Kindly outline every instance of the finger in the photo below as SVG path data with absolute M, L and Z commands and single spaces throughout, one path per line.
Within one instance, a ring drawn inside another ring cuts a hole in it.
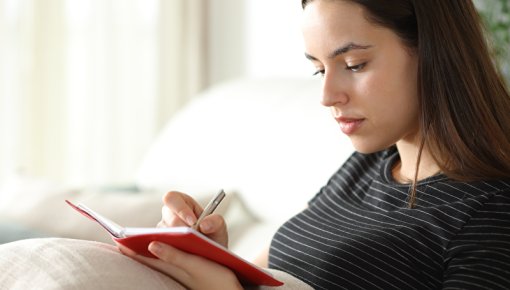
M 159 242 L 151 242 L 148 247 L 148 249 L 152 254 L 165 263 L 170 264 L 182 269 L 186 269 L 194 265 L 189 265 L 189 262 L 195 257 L 185 253 L 184 253 L 177 249 L 173 247 L 163 243 Z
M 204 217 L 204 219 L 200 222 L 199 227 L 200 227 L 200 231 L 205 234 L 211 234 L 222 230 L 225 225 L 223 218 L 219 215 L 215 214 L 211 214 L 211 215 Z
M 188 270 L 197 266 L 192 262 L 196 259 L 203 259 L 199 257 L 185 253 L 169 245 L 159 242 L 153 242 L 149 243 L 148 249 L 152 254 L 158 258 L 156 261 L 149 261 L 153 267 L 174 278 L 185 285 L 187 285 L 191 277 Z
M 170 191 L 163 198 L 164 205 L 169 208 L 171 213 L 176 215 L 189 226 L 193 225 L 197 219 L 197 217 L 202 211 L 201 206 L 192 198 L 186 194 L 174 191 Z
M 163 269 L 170 272 L 165 272 L 183 285 L 188 289 L 243 289 L 236 276 L 231 270 L 223 266 L 205 258 L 184 252 L 166 244 L 159 242 L 150 242 L 148 249 L 154 255 L 160 259 L 156 261 L 164 264 L 153 263 L 157 266 L 161 265 Z
M 160 259 L 151 258 L 142 256 L 137 254 L 130 249 L 122 245 L 117 243 L 121 252 L 133 259 L 143 264 L 148 266 L 153 269 L 158 271 L 173 278 L 179 282 L 182 283 L 189 280 L 189 276 L 186 271 L 178 267 Z
M 156 227 L 160 228 L 164 227 L 168 227 L 170 226 L 166 224 L 164 220 L 161 220 L 161 221 L 157 223 Z
M 171 211 L 171 209 L 166 206 L 162 206 L 162 220 L 160 223 L 162 227 L 184 226 L 188 226 L 189 225 L 178 216 Z
M 116 243 L 118 248 L 122 254 L 132 257 L 137 255 L 134 251 L 127 247 L 121 244 L 117 243 Z
M 156 224 L 157 229 L 158 228 L 162 227 L 166 227 L 166 225 L 164 221 L 165 220 L 162 220 Z
M 203 219 L 199 225 L 200 231 L 212 239 L 226 247 L 228 247 L 228 236 L 226 224 L 224 219 L 221 215 L 215 214 L 211 214 Z

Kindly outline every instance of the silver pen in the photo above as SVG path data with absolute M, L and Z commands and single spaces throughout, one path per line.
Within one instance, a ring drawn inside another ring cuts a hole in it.
M 206 206 L 201 214 L 198 218 L 197 220 L 192 226 L 193 229 L 198 229 L 200 222 L 207 216 L 213 213 L 214 211 L 226 195 L 223 189 L 221 189 L 211 200 Z

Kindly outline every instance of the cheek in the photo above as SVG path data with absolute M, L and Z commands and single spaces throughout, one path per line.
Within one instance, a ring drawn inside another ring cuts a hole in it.
M 395 113 L 401 110 L 408 110 L 416 113 L 418 108 L 417 85 L 416 78 L 412 77 L 405 70 L 400 73 L 391 72 L 381 73 L 367 73 L 363 80 L 359 82 L 358 89 L 364 100 L 368 101 L 373 104 L 376 110 L 380 112 L 391 113 Z
M 388 81 L 384 74 L 380 74 L 368 72 L 358 81 L 356 87 L 357 97 L 364 107 L 365 111 L 364 113 L 371 115 L 376 114 L 376 115 L 387 114 L 394 112 L 397 101 L 395 97 L 395 92 L 393 87 L 388 85 Z
M 400 75 L 367 73 L 363 80 L 357 83 L 356 89 L 358 93 L 359 103 L 363 109 L 363 113 L 373 127 L 378 133 L 373 132 L 378 136 L 383 139 L 387 137 L 391 139 L 402 137 L 400 134 L 406 134 L 416 130 L 418 125 L 418 118 L 419 110 L 418 99 L 415 85 L 408 83 L 404 84 L 409 78 L 402 79 Z M 386 134 L 391 135 L 384 137 Z M 380 137 L 379 133 L 383 134 Z

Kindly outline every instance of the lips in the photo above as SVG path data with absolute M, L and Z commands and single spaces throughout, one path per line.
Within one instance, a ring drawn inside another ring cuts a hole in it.
M 335 120 L 339 123 L 340 127 L 341 130 L 344 134 L 349 135 L 353 134 L 362 124 L 365 119 L 364 118 L 360 118 L 340 117 L 335 117 Z

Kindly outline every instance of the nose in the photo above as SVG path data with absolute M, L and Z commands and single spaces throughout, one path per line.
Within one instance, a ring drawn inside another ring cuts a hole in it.
M 323 106 L 330 107 L 338 105 L 345 105 L 349 100 L 349 96 L 347 90 L 347 86 L 342 83 L 341 79 L 337 77 L 332 73 L 326 72 L 323 79 L 322 88 L 322 92 L 321 103 Z

